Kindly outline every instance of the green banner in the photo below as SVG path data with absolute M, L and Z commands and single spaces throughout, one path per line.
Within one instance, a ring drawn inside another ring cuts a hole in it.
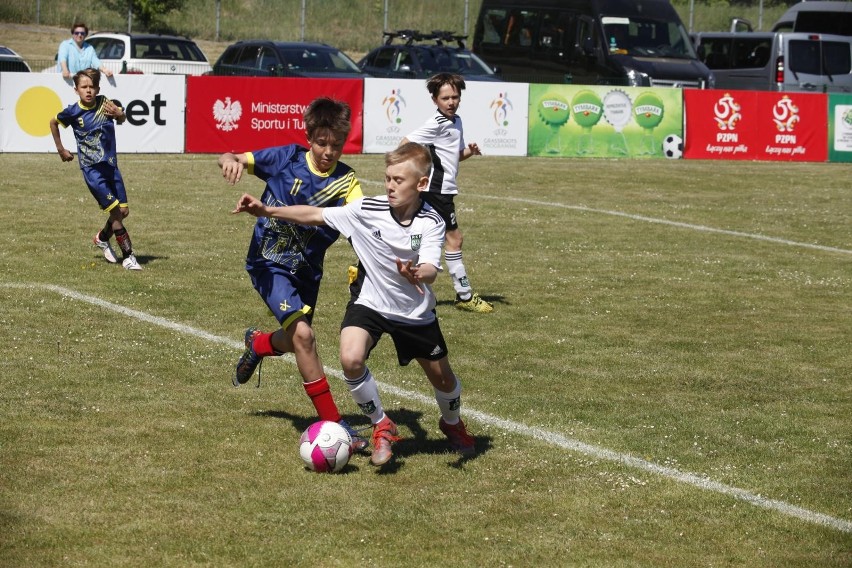
M 585 157 L 681 158 L 683 146 L 683 102 L 681 89 L 570 85 L 554 85 L 530 84 L 528 152 L 529 156 Z
M 829 146 L 828 158 L 830 162 L 852 162 L 852 95 L 844 94 L 831 94 L 828 101 L 829 111 Z

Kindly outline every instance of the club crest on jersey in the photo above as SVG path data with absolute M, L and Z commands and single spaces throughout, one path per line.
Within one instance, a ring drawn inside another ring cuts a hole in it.
M 411 250 L 414 251 L 418 251 L 421 245 L 422 238 L 422 234 L 419 234 L 415 235 L 411 235 Z

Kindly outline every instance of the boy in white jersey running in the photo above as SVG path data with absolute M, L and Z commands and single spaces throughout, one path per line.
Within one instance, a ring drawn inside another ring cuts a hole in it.
M 454 200 L 459 191 L 456 180 L 460 162 L 474 155 L 482 155 L 476 143 L 465 144 L 461 117 L 456 114 L 460 103 L 461 91 L 465 89 L 465 82 L 462 76 L 449 73 L 440 73 L 427 80 L 427 88 L 437 109 L 435 114 L 420 127 L 403 138 L 402 143 L 413 142 L 425 145 L 429 148 L 432 158 L 432 169 L 427 190 L 421 197 L 441 215 L 446 224 L 445 260 L 457 294 L 455 305 L 458 309 L 478 313 L 490 313 L 493 309 L 492 305 L 473 291 L 462 258 L 463 237 L 457 222 Z
M 298 205 L 271 208 L 249 194 L 242 195 L 233 213 L 246 212 L 258 217 L 267 217 L 308 225 L 328 225 L 349 239 L 359 259 L 359 274 L 341 326 L 340 357 L 346 383 L 355 401 L 374 425 L 371 463 L 382 466 L 392 458 L 391 443 L 399 440 L 397 428 L 383 410 L 375 380 L 365 362 L 384 332 L 394 340 L 400 365 L 404 366 L 414 359 L 420 364 L 433 387 L 441 415 L 439 426 L 455 451 L 467 456 L 475 454 L 474 438 L 468 434 L 460 416 L 461 383 L 450 367 L 447 348 L 435 312 L 436 299 L 431 287 L 439 272 L 445 227 L 443 220 L 421 197 L 429 182 L 430 155 L 426 147 L 409 142 L 386 154 L 385 196 L 361 198 L 341 208 L 321 208 Z

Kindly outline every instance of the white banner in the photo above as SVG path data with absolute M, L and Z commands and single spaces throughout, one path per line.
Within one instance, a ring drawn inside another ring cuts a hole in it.
M 121 103 L 127 115 L 127 120 L 122 126 L 116 126 L 117 153 L 182 153 L 184 149 L 186 82 L 185 76 L 153 75 L 116 75 L 111 78 L 102 77 L 100 93 Z M 55 145 L 50 133 L 49 122 L 60 110 L 79 100 L 71 80 L 65 80 L 57 73 L 1 73 L 0 78 L 0 152 L 55 152 Z M 63 145 L 71 151 L 76 153 L 76 142 L 71 128 L 60 128 Z
M 466 143 L 476 142 L 484 155 L 525 156 L 527 151 L 529 85 L 520 83 L 503 83 L 476 81 L 467 81 L 458 113 L 464 120 L 464 136 Z M 370 78 L 365 80 L 364 95 L 364 153 L 383 153 L 397 147 L 401 139 L 425 122 L 436 110 L 423 80 L 401 79 L 378 79 Z

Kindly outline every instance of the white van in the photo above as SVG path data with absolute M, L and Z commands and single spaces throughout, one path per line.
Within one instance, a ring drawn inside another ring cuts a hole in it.
M 847 36 L 812 33 L 733 32 L 703 32 L 693 35 L 699 57 L 714 73 L 717 89 L 811 92 L 852 93 L 852 37 Z

